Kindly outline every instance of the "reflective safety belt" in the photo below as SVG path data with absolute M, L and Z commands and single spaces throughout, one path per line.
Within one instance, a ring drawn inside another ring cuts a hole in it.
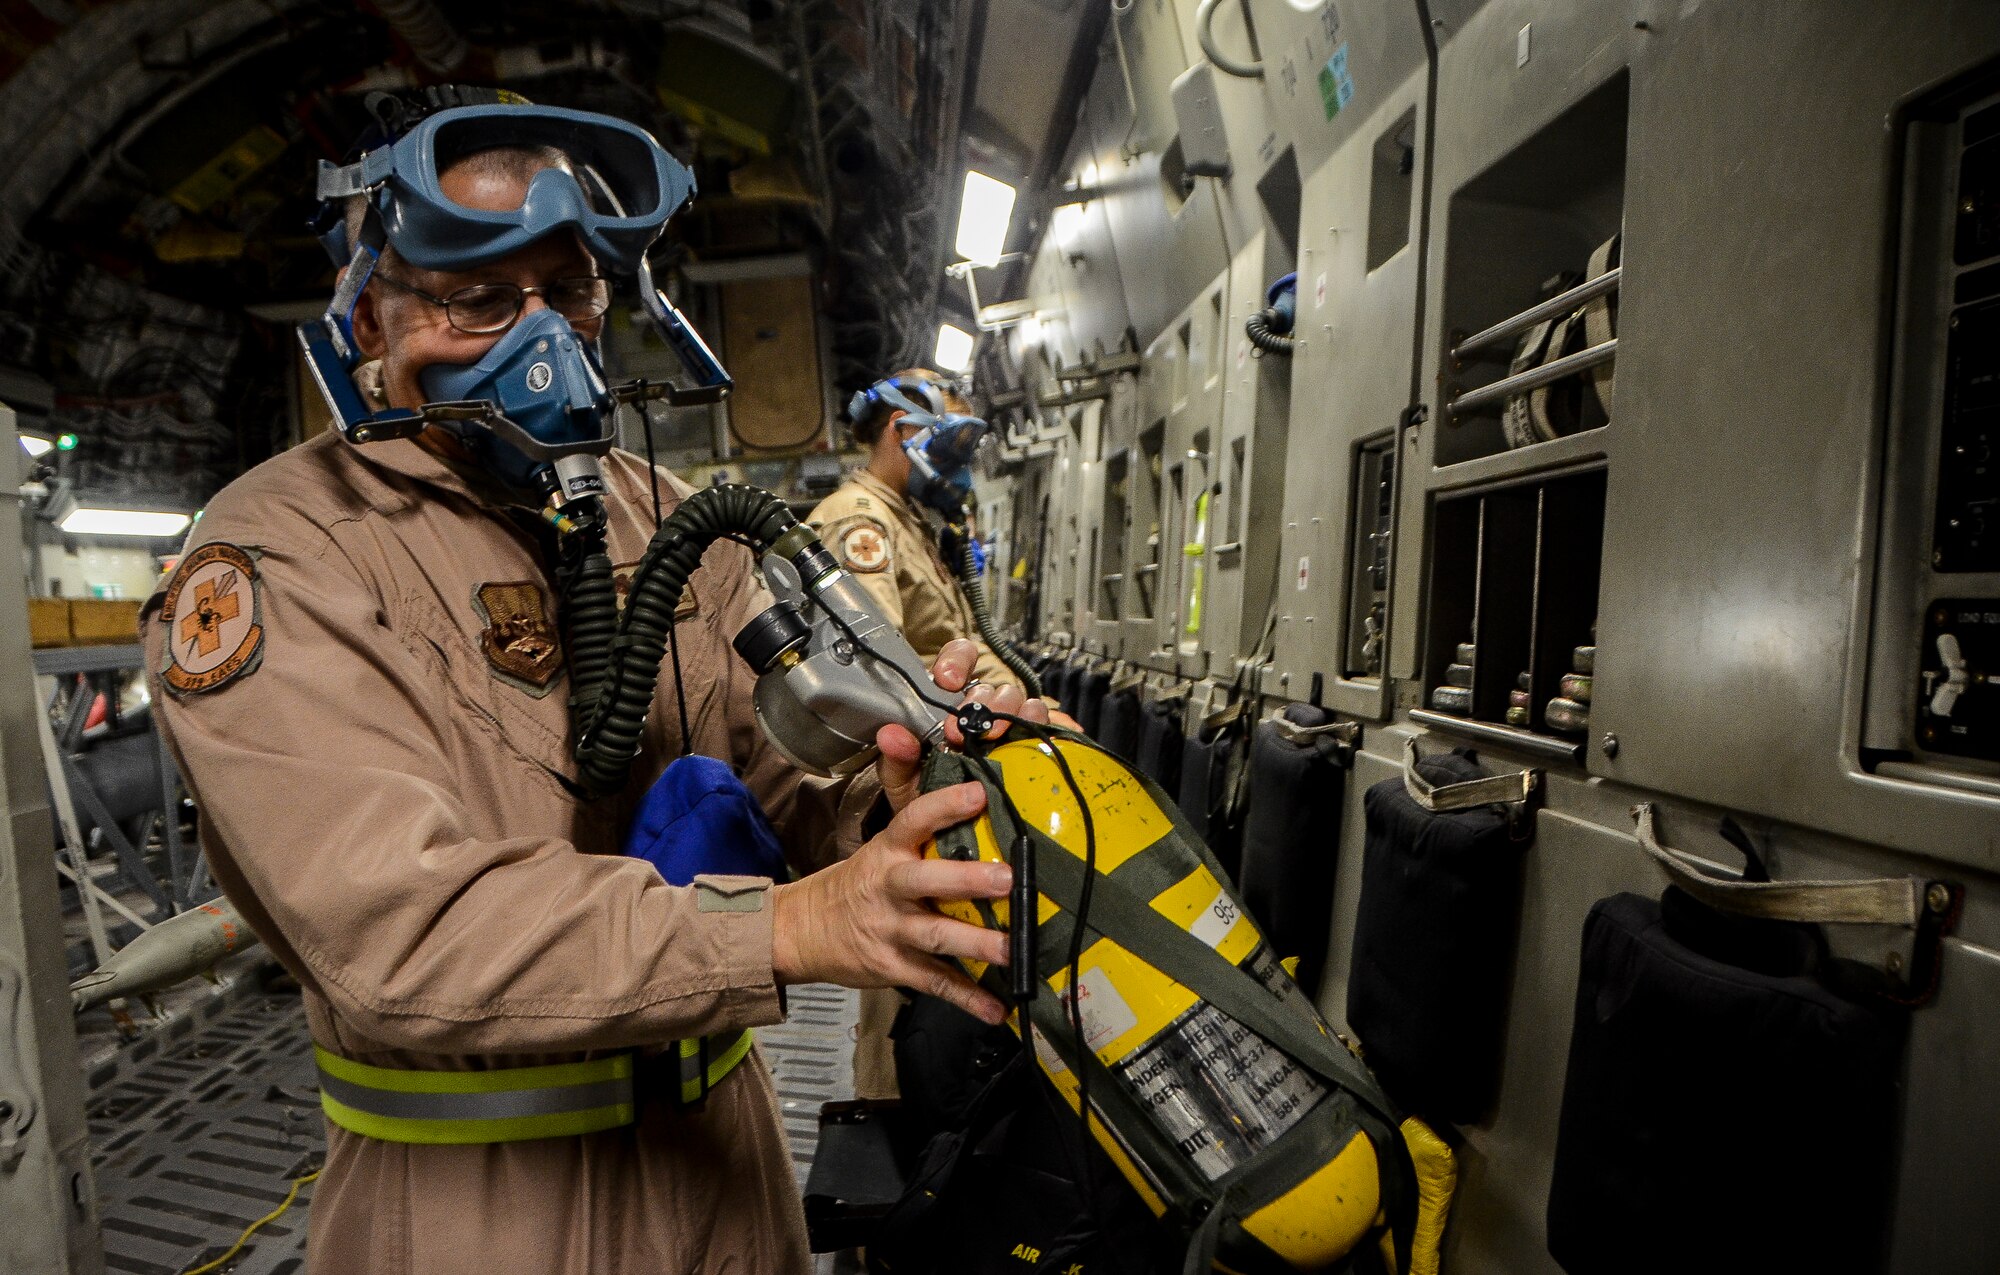
M 732 1040 L 724 1033 L 679 1042 L 679 1098 L 685 1105 L 700 1101 L 747 1056 L 753 1043 L 752 1032 L 745 1030 Z
M 351 1132 L 384 1141 L 414 1144 L 453 1145 L 500 1143 L 588 1134 L 637 1122 L 639 1060 L 631 1053 L 583 1062 L 475 1071 L 435 1071 L 381 1067 L 348 1060 L 315 1045 L 323 1111 L 330 1122 Z M 685 1104 L 698 1102 L 748 1056 L 753 1039 L 747 1030 L 679 1042 L 675 1056 L 675 1096 Z

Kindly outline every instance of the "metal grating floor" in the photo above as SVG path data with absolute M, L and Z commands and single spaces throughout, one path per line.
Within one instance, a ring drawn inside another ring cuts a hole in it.
M 129 1064 L 92 1099 L 89 1118 L 108 1272 L 172 1275 L 220 1255 L 244 1228 L 282 1203 L 292 1178 L 318 1167 L 324 1143 L 311 1052 L 301 1007 L 295 997 L 255 996 L 236 1004 L 143 1064 Z M 757 1032 L 759 1046 L 775 1078 L 796 1174 L 802 1185 L 812 1162 L 820 1103 L 852 1097 L 852 1032 L 858 1017 L 857 997 L 846 989 L 817 985 L 789 989 L 789 1021 Z M 284 1217 L 262 1228 L 228 1269 L 234 1275 L 293 1275 L 302 1269 L 310 1183 Z

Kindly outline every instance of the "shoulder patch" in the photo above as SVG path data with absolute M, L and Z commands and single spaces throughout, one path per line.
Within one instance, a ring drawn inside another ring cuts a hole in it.
M 163 594 L 159 622 L 165 626 L 167 658 L 159 673 L 170 693 L 181 696 L 215 690 L 256 670 L 261 663 L 264 632 L 261 621 L 261 581 L 254 552 L 226 542 L 210 542 L 184 556 Z
M 859 574 L 882 573 L 890 564 L 890 534 L 887 527 L 875 518 L 865 515 L 854 515 L 839 521 L 831 528 L 827 537 L 844 569 Z
M 479 644 L 493 669 L 506 681 L 539 698 L 547 694 L 564 665 L 562 645 L 545 605 L 542 587 L 534 582 L 482 583 L 475 592 L 474 603 L 486 623 Z

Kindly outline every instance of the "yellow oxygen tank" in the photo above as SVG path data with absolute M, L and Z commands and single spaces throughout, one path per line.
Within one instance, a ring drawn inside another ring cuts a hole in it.
M 942 857 L 1028 863 L 1038 894 L 1035 1000 L 1010 1025 L 1028 1031 L 1041 1069 L 1075 1112 L 1080 1106 L 1079 1061 L 1088 1071 L 1089 1129 L 1109 1157 L 1155 1214 L 1176 1216 L 1219 1269 L 1268 1269 L 1274 1258 L 1299 1271 L 1329 1267 L 1383 1229 L 1394 1234 L 1404 1263 L 1415 1210 L 1415 1181 L 1396 1117 L 1365 1068 L 1332 1034 L 1273 954 L 1197 835 L 1150 781 L 1079 735 L 1053 730 L 1046 739 L 1011 739 L 971 755 L 937 752 L 927 765 L 925 788 L 976 779 L 988 788 L 988 810 L 976 820 L 942 834 L 930 852 Z M 1007 928 L 1009 903 L 944 902 L 945 912 L 974 924 Z M 1069 951 L 1085 879 L 1092 886 L 1072 1005 Z M 967 972 L 1005 999 L 1013 984 L 1006 971 L 970 961 Z M 1094 840 L 1095 876 L 1083 867 Z

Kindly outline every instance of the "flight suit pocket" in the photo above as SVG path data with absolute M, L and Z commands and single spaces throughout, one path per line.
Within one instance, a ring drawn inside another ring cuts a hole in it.
M 522 627 L 503 628 L 510 614 L 503 609 L 484 613 L 501 617 L 481 625 L 482 614 L 475 610 L 467 623 L 456 623 L 428 599 L 405 599 L 413 620 L 405 632 L 412 646 L 437 665 L 459 706 L 465 711 L 465 726 L 528 764 L 552 786 L 571 796 L 575 793 L 576 770 L 568 745 L 568 677 L 559 665 L 543 683 L 522 676 L 532 659 L 548 660 L 532 640 L 522 640 Z M 492 600 L 491 585 L 479 588 Z

